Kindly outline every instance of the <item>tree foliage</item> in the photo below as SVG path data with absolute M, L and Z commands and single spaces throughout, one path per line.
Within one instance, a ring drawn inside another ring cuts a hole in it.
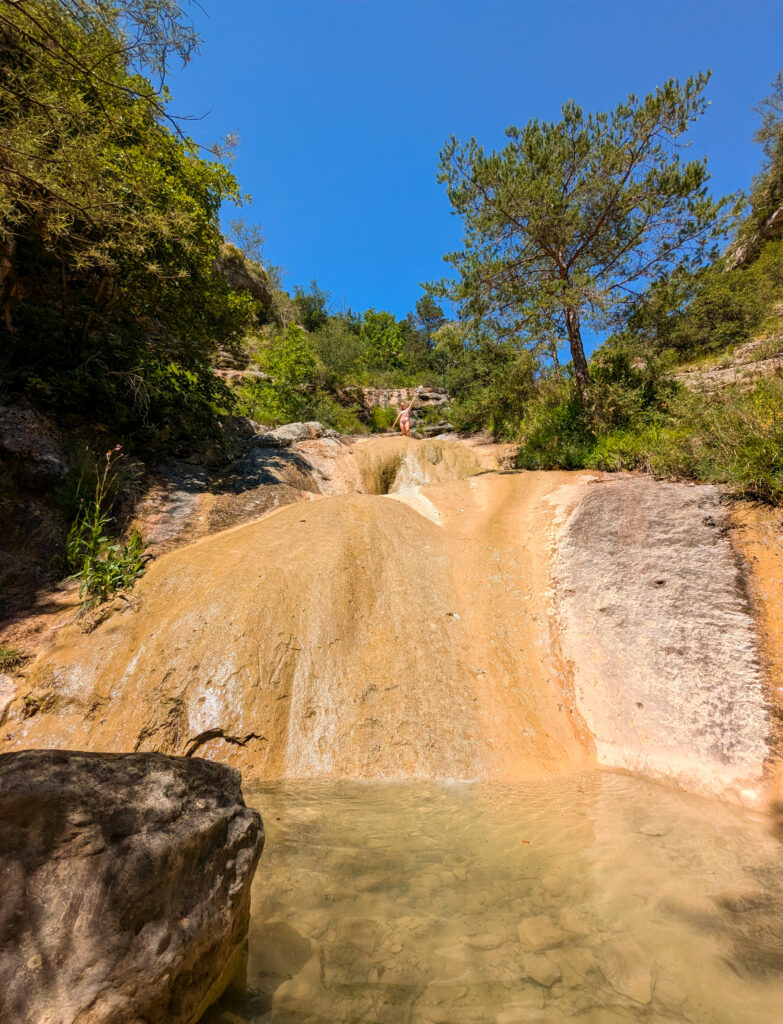
M 377 311 L 371 308 L 364 313 L 360 333 L 364 348 L 364 358 L 370 368 L 395 368 L 399 365 L 404 346 L 403 334 L 394 316 L 387 311 Z
M 167 91 L 161 81 L 171 56 L 189 57 L 197 41 L 178 4 L 167 0 L 40 1 L 18 4 L 0 0 L 0 56 L 4 73 L 0 89 L 0 291 L 3 311 L 3 353 L 0 369 L 8 387 L 23 388 L 35 398 L 130 429 L 158 425 L 171 414 L 170 394 L 185 394 L 206 418 L 224 393 L 207 368 L 216 347 L 237 341 L 254 314 L 250 293 L 234 291 L 216 267 L 222 242 L 217 215 L 223 202 L 242 200 L 235 178 L 220 160 L 203 160 L 195 144 L 166 118 Z M 140 73 L 144 69 L 160 78 L 156 85 Z
M 764 158 L 760 173 L 754 178 L 750 199 L 750 212 L 740 230 L 733 250 L 737 262 L 746 263 L 756 258 L 763 247 L 764 241 L 781 237 L 783 233 L 783 71 L 780 71 L 772 85 L 772 91 L 755 109 L 762 120 L 753 139 L 762 145 Z
M 435 300 L 431 294 L 426 293 L 417 300 L 416 307 L 416 320 L 426 339 L 428 347 L 432 347 L 434 333 L 447 321 L 443 309 Z
M 710 252 L 710 246 L 726 229 L 737 206 L 733 200 L 714 201 L 708 196 L 706 160 L 681 162 L 676 142 L 705 109 L 703 92 L 709 76 L 701 73 L 682 84 L 672 79 L 641 100 L 633 95 L 609 113 L 586 114 L 573 100 L 563 105 L 561 121 L 530 120 L 523 128 L 509 127 L 505 149 L 486 153 L 474 138 L 464 145 L 453 137 L 442 151 L 438 180 L 446 184 L 451 204 L 465 222 L 465 248 L 444 257 L 458 273 L 458 281 L 442 283 L 438 292 L 457 301 L 463 316 L 482 323 L 499 337 L 519 337 L 534 345 L 552 337 L 568 341 L 579 391 L 583 399 L 590 379 L 582 341 L 582 326 L 601 332 L 617 324 L 642 286 L 678 266 L 699 266 Z

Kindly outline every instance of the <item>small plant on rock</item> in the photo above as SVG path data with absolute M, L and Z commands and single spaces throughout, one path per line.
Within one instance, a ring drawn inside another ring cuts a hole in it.
M 150 557 L 146 552 L 148 546 L 137 529 L 133 530 L 125 544 L 114 539 L 106 532 L 113 519 L 110 513 L 114 488 L 120 463 L 124 456 L 119 444 L 106 454 L 106 465 L 98 473 L 94 496 L 89 502 L 82 501 L 80 510 L 66 537 L 66 561 L 71 573 L 69 579 L 80 579 L 79 595 L 91 605 L 100 603 L 118 591 L 131 588 L 145 570 Z
M 0 645 L 0 672 L 11 672 L 18 668 L 28 660 L 29 655 L 18 649 L 2 645 Z

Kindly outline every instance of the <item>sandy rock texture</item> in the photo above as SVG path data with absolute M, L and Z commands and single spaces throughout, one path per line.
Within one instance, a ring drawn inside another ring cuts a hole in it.
M 349 441 L 315 423 L 294 423 L 244 439 L 239 456 L 226 466 L 216 470 L 175 461 L 161 468 L 159 479 L 140 506 L 137 525 L 152 542 L 152 553 L 156 555 L 236 525 L 256 520 L 284 506 L 322 496 L 362 493 L 382 494 L 392 490 L 467 476 L 494 465 L 492 456 L 479 457 L 466 446 L 455 442 L 418 444 L 398 435 Z
M 249 778 L 306 777 L 520 779 L 591 767 L 590 742 L 571 710 L 547 613 L 549 508 L 541 499 L 572 477 L 568 474 L 476 474 L 477 463 L 469 452 L 452 453 L 447 444 L 409 442 L 399 447 L 421 474 L 472 471 L 474 475 L 382 496 L 352 493 L 289 506 L 263 519 L 201 540 L 157 559 L 134 591 L 130 603 L 85 635 L 77 623 L 63 631 L 54 649 L 31 666 L 25 678 L 26 698 L 15 701 L 1 730 L 4 749 L 44 746 L 113 750 L 155 750 L 234 763 Z M 367 448 L 371 479 L 379 479 L 378 451 Z M 394 487 L 400 466 L 388 472 Z
M 674 781 L 689 789 L 750 799 L 757 795 L 769 749 L 770 720 L 756 629 L 741 568 L 728 537 L 729 519 L 717 487 L 664 483 L 645 478 L 619 477 L 581 486 L 571 497 L 572 506 L 558 533 L 554 567 L 563 651 L 573 670 L 577 706 L 594 738 L 599 763 Z
M 624 475 L 506 471 L 499 446 L 388 436 L 346 443 L 327 436 L 292 442 L 289 448 L 249 447 L 231 489 L 216 494 L 193 484 L 194 506 L 180 517 L 160 516 L 155 560 L 133 593 L 61 628 L 53 645 L 15 675 L 0 733 L 0 750 L 46 747 L 197 755 L 239 766 L 249 779 L 310 778 L 530 779 L 582 770 L 599 763 L 662 778 L 696 791 L 757 802 L 783 749 L 778 681 L 783 655 L 776 627 L 781 596 L 780 529 L 771 524 L 767 540 L 748 522 L 745 548 L 732 545 L 729 514 L 718 490 Z
M 731 528 L 730 537 L 733 548 L 738 552 L 746 569 L 749 594 L 759 638 L 772 728 L 769 737 L 769 752 L 766 763 L 766 777 L 772 799 L 776 802 L 778 815 L 783 817 L 783 509 L 760 504 L 736 503 L 730 509 Z
M 265 838 L 259 814 L 244 805 L 238 773 L 226 766 L 149 754 L 117 755 L 37 750 L 0 756 L 0 874 L 4 880 L 0 910 L 0 1019 L 9 1024 L 136 1024 L 190 1024 L 247 936 L 251 882 Z

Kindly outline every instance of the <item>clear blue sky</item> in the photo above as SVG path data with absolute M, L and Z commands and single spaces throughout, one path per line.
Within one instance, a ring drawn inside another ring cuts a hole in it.
M 286 287 L 316 279 L 336 300 L 360 311 L 373 305 L 404 316 L 420 295 L 419 282 L 443 276 L 442 252 L 459 245 L 460 225 L 435 177 L 439 148 L 452 133 L 463 139 L 473 135 L 487 147 L 503 145 L 505 127 L 533 118 L 556 119 L 562 102 L 572 97 L 586 109 L 609 109 L 631 92 L 643 95 L 667 78 L 713 69 L 708 94 L 712 105 L 693 134 L 693 155 L 707 155 L 715 193 L 746 189 L 760 162 L 760 150 L 751 140 L 758 119 L 752 111 L 783 64 L 783 0 L 538 0 L 199 0 L 204 10 L 192 9 L 203 43 L 200 55 L 170 78 L 176 113 L 208 116 L 188 127 L 199 142 L 209 142 L 235 129 L 242 139 L 234 169 L 252 204 L 239 213 L 261 226 L 266 237 L 265 259 L 286 268 Z

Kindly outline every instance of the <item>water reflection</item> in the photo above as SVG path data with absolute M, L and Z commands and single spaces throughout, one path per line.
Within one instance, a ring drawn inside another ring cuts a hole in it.
M 361 1022 L 365 1024 L 479 1024 L 670 1022 L 702 1024 L 777 1024 L 783 1005 L 783 849 L 763 817 L 619 774 L 594 774 L 511 789 L 480 784 L 451 786 L 319 783 L 267 786 L 247 798 L 265 817 L 267 844 L 254 886 L 247 995 L 224 1000 L 208 1014 L 209 1024 Z

